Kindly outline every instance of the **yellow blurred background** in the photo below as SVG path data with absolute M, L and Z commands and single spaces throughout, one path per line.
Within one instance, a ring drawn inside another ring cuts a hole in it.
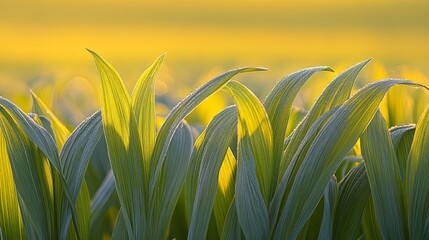
M 167 93 L 182 97 L 190 91 L 177 92 L 177 89 L 191 89 L 224 70 L 247 65 L 268 67 L 271 72 L 248 75 L 239 78 L 259 82 L 252 90 L 263 95 L 286 74 L 301 68 L 318 65 L 328 65 L 339 71 L 353 64 L 368 58 L 384 65 L 388 76 L 398 77 L 401 65 L 425 73 L 429 66 L 429 1 L 406 0 L 350 1 L 329 0 L 303 1 L 294 0 L 206 1 L 187 0 L 183 1 L 67 1 L 25 1 L 1 0 L 0 8 L 0 94 L 19 102 L 29 97 L 28 89 L 32 88 L 46 99 L 53 94 L 61 94 L 81 108 L 97 109 L 97 101 L 87 104 L 92 94 L 97 95 L 98 77 L 91 56 L 85 49 L 89 48 L 97 52 L 111 62 L 123 76 L 130 90 L 140 74 L 160 54 L 166 52 L 167 56 L 157 87 L 158 95 Z M 332 78 L 333 74 L 324 73 L 320 76 Z M 25 108 L 25 103 L 19 103 Z

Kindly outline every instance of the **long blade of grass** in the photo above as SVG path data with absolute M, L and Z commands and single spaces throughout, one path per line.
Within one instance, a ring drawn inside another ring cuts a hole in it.
M 317 136 L 308 150 L 300 168 L 297 173 L 295 178 L 284 209 L 279 221 L 279 226 L 284 226 L 286 219 L 289 223 L 286 228 L 278 227 L 275 234 L 275 238 L 280 239 L 293 239 L 297 236 L 314 209 L 323 193 L 325 187 L 331 177 L 344 158 L 354 145 L 361 134 L 372 119 L 382 99 L 389 89 L 395 85 L 402 84 L 400 85 L 424 86 L 410 81 L 398 79 L 389 79 L 369 84 L 356 93 L 353 97 L 346 101 L 334 114 L 330 120 L 326 123 Z
M 378 110 L 374 117 L 361 137 L 361 146 L 371 190 L 377 221 L 384 239 L 406 239 L 407 231 L 403 206 L 404 204 L 402 185 L 399 166 L 387 126 L 380 112 Z
M 25 239 L 26 235 L 20 210 L 19 205 L 18 198 L 13 178 L 13 176 L 9 158 L 7 150 L 6 141 L 3 135 L 2 129 L 0 128 L 0 196 L 0 228 L 3 229 L 1 234 L 0 239 Z
M 428 192 L 429 181 L 428 177 L 429 171 L 429 110 L 429 105 L 421 116 L 417 124 L 407 163 L 407 168 L 405 174 L 405 192 L 406 204 L 408 211 L 408 221 L 410 236 L 411 239 L 428 239 L 429 223 L 429 190 Z
M 86 170 L 92 154 L 102 134 L 102 125 L 101 112 L 99 111 L 81 123 L 72 133 L 65 143 L 60 155 L 61 166 L 62 166 L 65 179 L 70 189 L 73 204 L 75 204 L 78 198 L 79 194 L 83 197 L 79 198 L 83 201 L 87 199 L 85 193 L 80 193 Z M 61 230 L 62 236 L 65 236 L 68 230 L 68 224 L 71 217 L 71 213 L 68 202 L 64 198 L 62 203 Z M 80 203 L 84 206 L 89 205 L 89 196 L 88 198 L 88 203 Z M 80 234 L 81 236 L 85 236 L 84 234 Z M 79 221 L 85 219 L 79 219 Z
M 333 239 L 356 239 L 359 235 L 360 225 L 363 212 L 371 193 L 366 171 L 365 165 L 362 163 L 350 171 L 339 184 L 339 188 L 338 197 L 335 206 L 333 220 L 333 230 L 332 235 Z
M 169 149 L 160 176 L 156 190 L 155 196 L 150 204 L 149 212 L 151 228 L 149 234 L 149 238 L 156 239 L 165 239 L 168 233 L 168 229 L 170 224 L 174 209 L 178 201 L 184 183 L 192 152 L 193 144 L 193 138 L 191 130 L 187 123 L 183 122 L 177 129 L 169 146 Z
M 262 105 L 256 97 L 243 85 L 234 81 L 230 81 L 225 87 L 225 91 L 229 93 L 233 98 L 238 110 L 238 140 L 237 173 L 235 193 L 236 205 L 239 222 L 247 239 L 264 239 L 269 237 L 269 227 L 267 206 L 273 190 L 271 185 L 272 173 L 272 129 L 267 115 Z M 253 208 L 253 212 L 248 210 Z
M 143 154 L 143 161 L 145 172 L 146 182 L 148 182 L 148 175 L 149 165 L 153 149 L 154 149 L 156 138 L 156 124 L 155 101 L 155 80 L 163 62 L 165 55 L 160 55 L 155 61 L 140 77 L 134 88 L 132 95 L 132 107 L 136 119 L 141 141 L 141 147 Z
M 263 68 L 258 68 L 244 67 L 226 72 L 214 78 L 190 94 L 182 101 L 174 107 L 167 117 L 158 134 L 150 165 L 149 197 L 151 199 L 156 181 L 158 181 L 158 176 L 162 166 L 168 150 L 168 146 L 173 136 L 175 130 L 183 119 L 205 99 L 220 89 L 233 77 L 238 74 L 247 72 L 262 71 L 267 70 Z
M 371 60 L 365 60 L 353 66 L 342 72 L 332 80 L 332 81 L 326 88 L 311 108 L 309 112 L 291 135 L 291 144 L 288 145 L 282 158 L 280 165 L 279 176 L 278 174 L 279 181 L 282 178 L 302 140 L 305 137 L 306 133 L 311 126 L 323 113 L 340 105 L 350 97 L 353 85 L 358 75 L 363 68 Z
M 198 169 L 192 169 L 196 171 L 188 175 L 195 175 L 198 171 L 198 175 L 191 178 L 198 182 L 197 188 L 193 190 L 195 193 L 188 192 L 187 200 L 192 207 L 192 215 L 188 235 L 188 239 L 202 239 L 206 238 L 207 231 L 215 199 L 218 180 L 223 181 L 227 181 L 231 179 L 220 179 L 219 174 L 221 167 L 233 136 L 236 131 L 237 121 L 237 111 L 235 107 L 229 107 L 215 116 L 203 133 L 197 141 L 202 143 L 194 151 L 192 155 L 192 160 L 193 164 L 200 162 Z M 226 187 L 230 182 L 219 182 L 219 183 Z M 193 191 L 190 187 L 189 190 Z
M 121 205 L 125 224 L 130 238 L 139 239 L 144 239 L 147 231 L 146 226 L 146 214 L 145 205 L 147 200 L 145 198 L 144 166 L 142 160 L 142 154 L 137 125 L 131 106 L 130 98 L 120 77 L 116 70 L 107 62 L 95 53 L 89 50 L 93 56 L 100 75 L 102 86 L 102 115 L 104 131 L 108 148 L 109 156 L 116 183 L 116 188 Z
M 314 73 L 321 71 L 334 71 L 325 65 L 320 67 L 315 67 L 303 69 L 290 74 L 281 80 L 270 92 L 264 101 L 264 105 L 270 120 L 273 131 L 273 174 L 275 177 L 272 182 L 275 188 L 277 184 L 278 169 L 283 151 L 284 146 L 283 145 L 289 118 L 293 101 L 301 88 Z
M 55 238 L 56 234 L 54 216 L 54 212 L 52 208 L 52 201 L 47 177 L 45 172 L 48 165 L 45 164 L 43 156 L 25 135 L 23 131 L 3 107 L 0 107 L 0 118 L 3 135 L 6 142 L 7 150 L 13 175 L 13 178 L 18 196 L 21 212 L 26 213 L 23 217 L 27 233 L 29 237 L 35 234 L 37 238 L 42 239 Z
M 355 79 L 364 66 L 370 61 L 366 60 L 351 67 L 338 75 L 327 87 L 316 101 L 306 116 L 288 138 L 288 145 L 284 144 L 285 149 L 279 166 L 278 183 L 278 187 L 276 191 L 275 196 L 272 202 L 269 211 L 270 215 L 271 231 L 276 225 L 279 211 L 282 203 L 284 205 L 290 190 L 292 183 L 290 181 L 296 174 L 304 158 L 303 156 L 299 157 L 295 156 L 299 148 L 302 148 L 301 144 L 310 128 L 322 114 L 331 110 L 340 105 L 349 98 Z

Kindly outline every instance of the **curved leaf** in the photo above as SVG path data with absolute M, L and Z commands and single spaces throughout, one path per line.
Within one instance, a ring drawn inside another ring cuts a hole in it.
M 386 123 L 378 110 L 371 122 L 361 137 L 361 147 L 364 160 L 371 189 L 371 194 L 373 199 L 375 212 L 378 224 L 381 232 L 384 239 L 406 239 L 407 232 L 404 209 L 403 210 L 404 203 L 402 185 L 399 166 Z
M 429 190 L 428 192 L 429 181 L 428 177 L 429 171 L 429 122 L 429 105 L 421 116 L 417 124 L 413 141 L 411 147 L 405 174 L 405 195 L 408 212 L 408 220 L 410 236 L 411 239 L 428 239 L 429 223 Z
M 286 219 L 289 223 L 286 228 L 279 227 L 276 229 L 275 238 L 280 239 L 293 239 L 297 236 L 314 209 L 323 193 L 325 187 L 331 177 L 344 158 L 356 142 L 360 135 L 365 129 L 374 115 L 381 101 L 388 90 L 395 85 L 400 84 L 404 85 L 423 86 L 406 80 L 394 79 L 388 79 L 383 81 L 375 82 L 364 87 L 342 105 L 327 122 L 316 137 L 308 150 L 295 178 L 284 209 L 279 221 L 279 226 L 284 226 Z
M 267 206 L 268 202 L 271 197 L 272 159 L 272 131 L 268 117 L 262 105 L 256 97 L 248 89 L 238 82 L 231 81 L 225 87 L 225 91 L 229 93 L 233 98 L 238 110 L 238 141 L 237 172 L 235 194 L 237 212 L 240 224 L 247 239 L 266 239 L 269 235 L 269 227 Z
M 273 173 L 274 177 L 272 183 L 275 188 L 277 180 L 277 173 L 283 150 L 283 144 L 293 101 L 301 88 L 314 73 L 321 71 L 333 71 L 332 69 L 326 66 L 320 67 L 313 67 L 300 70 L 290 74 L 281 80 L 270 92 L 264 101 L 264 105 L 270 120 L 273 131 Z
M 100 75 L 102 86 L 102 112 L 103 126 L 109 153 L 109 157 L 116 182 L 116 188 L 121 206 L 125 224 L 130 238 L 139 239 L 144 239 L 147 231 L 146 226 L 146 216 L 145 203 L 146 205 L 145 192 L 146 186 L 144 180 L 142 154 L 137 125 L 131 107 L 130 98 L 120 77 L 116 70 L 107 62 L 95 53 L 89 50 L 93 56 Z
M 192 215 L 188 235 L 188 239 L 204 239 L 206 236 L 210 218 L 215 200 L 217 186 L 218 186 L 218 179 L 222 181 L 219 184 L 226 185 L 230 183 L 221 183 L 229 179 L 221 179 L 219 175 L 220 170 L 225 158 L 228 149 L 233 136 L 236 131 L 237 121 L 237 111 L 235 107 L 229 107 L 215 116 L 208 126 L 196 142 L 202 142 L 194 151 L 192 155 L 192 162 L 199 162 L 198 167 L 188 174 L 194 176 L 188 179 L 188 183 L 192 179 L 198 183 L 197 189 L 192 190 L 192 187 L 188 187 L 187 200 L 192 207 Z M 194 191 L 193 195 L 189 190 Z

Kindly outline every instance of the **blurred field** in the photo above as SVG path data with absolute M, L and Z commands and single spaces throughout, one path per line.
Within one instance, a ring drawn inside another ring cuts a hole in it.
M 226 69 L 248 65 L 269 67 L 270 72 L 245 75 L 239 78 L 261 97 L 283 76 L 300 68 L 317 65 L 330 65 L 338 71 L 362 60 L 372 57 L 376 63 L 383 63 L 390 78 L 403 75 L 403 66 L 407 66 L 407 70 L 422 73 L 417 81 L 423 81 L 429 65 L 429 30 L 429 1 L 307 1 L 216 1 L 204 2 L 191 0 L 172 2 L 162 1 L 146 3 L 139 1 L 20 1 L 3 0 L 0 5 L 0 94 L 17 102 L 19 106 L 29 109 L 29 88 L 34 89 L 39 95 L 61 106 L 61 115 L 76 123 L 98 107 L 98 77 L 92 59 L 84 48 L 89 48 L 96 51 L 110 61 L 121 73 L 130 88 L 143 70 L 161 53 L 167 52 L 167 57 L 157 88 L 160 100 L 170 105 L 204 81 Z M 322 73 L 320 79 L 325 82 L 330 80 L 335 74 Z M 371 67 L 365 71 L 368 78 L 373 78 Z M 318 93 L 303 93 L 307 99 Z M 320 87 L 314 87 L 314 91 L 319 91 Z

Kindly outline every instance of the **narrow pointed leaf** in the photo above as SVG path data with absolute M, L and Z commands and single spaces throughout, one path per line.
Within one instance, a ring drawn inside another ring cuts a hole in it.
M 322 195 L 326 185 L 344 158 L 354 145 L 371 120 L 384 96 L 390 88 L 397 84 L 417 86 L 424 86 L 406 80 L 394 79 L 388 79 L 367 85 L 359 91 L 339 108 L 321 130 L 308 150 L 300 168 L 297 173 L 295 178 L 283 212 L 279 221 L 280 227 L 287 220 L 291 223 L 285 228 L 277 228 L 275 238 L 287 239 L 296 237 L 313 211 Z
M 223 87 L 231 78 L 240 73 L 259 71 L 264 71 L 264 68 L 259 68 L 243 67 L 223 73 L 208 82 L 193 92 L 182 101 L 174 107 L 167 117 L 158 134 L 150 166 L 149 198 L 151 198 L 160 171 L 167 153 L 168 146 L 173 136 L 174 131 L 179 125 L 182 120 L 205 99 Z
M 223 229 L 222 227 L 222 232 L 221 239 L 224 240 L 237 240 L 242 239 L 241 229 L 239 224 L 238 222 L 238 218 L 234 199 L 230 205 L 225 221 Z
M 27 235 L 32 237 L 34 232 L 37 238 L 42 239 L 55 238 L 56 229 L 53 224 L 53 216 L 52 201 L 45 172 L 44 157 L 25 135 L 23 131 L 6 111 L 4 108 L 0 107 L 0 118 L 2 130 L 6 144 L 14 181 L 19 200 L 21 212 L 25 212 L 24 220 L 24 224 L 30 224 L 26 227 Z
M 226 155 L 233 136 L 236 131 L 237 121 L 237 111 L 235 107 L 230 107 L 216 115 L 210 123 L 204 132 L 197 141 L 202 141 L 202 144 L 193 153 L 191 161 L 200 162 L 198 169 L 193 169 L 198 172 L 198 177 L 193 177 L 198 183 L 194 198 L 192 193 L 188 193 L 188 200 L 193 207 L 192 214 L 188 236 L 188 239 L 202 239 L 206 238 L 207 231 L 213 207 L 215 201 L 216 191 L 218 187 L 218 179 L 222 181 L 227 181 L 231 179 L 220 179 L 219 174 L 221 167 Z M 219 182 L 223 186 L 227 186 L 230 182 Z M 227 189 L 220 189 L 223 191 L 227 191 Z M 227 193 L 223 192 L 221 194 Z
M 300 70 L 287 76 L 278 83 L 270 92 L 264 102 L 264 106 L 269 117 L 273 131 L 273 175 L 276 176 L 272 184 L 276 187 L 277 177 L 277 173 L 283 149 L 283 144 L 293 101 L 301 88 L 314 73 L 321 71 L 334 71 L 330 68 L 325 66 L 320 67 L 314 67 Z
M 399 126 L 392 128 L 389 130 L 391 135 L 392 143 L 395 150 L 396 155 L 399 165 L 401 177 L 401 180 L 403 180 L 405 175 L 406 168 L 409 154 L 411 147 L 415 131 L 415 125 L 413 124 L 411 125 L 407 125 Z
M 21 214 L 19 206 L 18 198 L 13 178 L 13 176 L 9 158 L 8 155 L 6 142 L 2 131 L 0 127 L 0 227 L 2 232 L 0 238 L 1 239 L 25 239 L 26 237 L 25 231 Z
M 332 177 L 325 190 L 324 195 L 324 206 L 323 217 L 319 232 L 318 239 L 333 239 L 333 233 L 332 235 L 333 230 L 334 220 L 334 212 L 336 200 L 338 192 L 337 181 L 335 177 Z
M 236 205 L 239 222 L 246 238 L 249 239 L 266 239 L 269 235 L 269 227 L 267 206 L 268 202 L 271 197 L 272 157 L 272 131 L 268 117 L 262 105 L 256 97 L 245 87 L 240 83 L 232 81 L 225 86 L 225 91 L 229 93 L 233 98 L 238 110 L 238 141 L 237 172 L 235 194 Z
M 83 206 L 89 205 L 89 199 L 84 192 L 80 193 L 85 174 L 90 158 L 102 134 L 102 125 L 101 112 L 99 111 L 81 123 L 73 132 L 66 142 L 60 155 L 61 163 L 65 179 L 69 187 L 73 204 L 76 204 L 79 195 L 82 202 L 88 200 L 88 203 L 80 203 Z M 62 206 L 61 232 L 64 237 L 68 230 L 68 225 L 71 215 L 71 210 L 67 201 L 67 199 L 63 199 Z M 79 219 L 80 225 L 82 225 L 84 219 Z M 78 213 L 82 211 L 87 211 L 84 209 L 78 211 Z M 89 226 L 85 226 L 86 230 Z M 86 235 L 78 233 L 82 236 Z M 82 230 L 78 229 L 76 230 L 80 231 Z M 87 189 L 83 191 L 88 191 Z
M 271 185 L 273 162 L 272 163 L 273 153 L 273 135 L 268 116 L 259 100 L 257 98 L 252 92 L 243 85 L 234 81 L 230 81 L 225 87 L 225 91 L 229 93 L 233 98 L 238 110 L 238 137 L 239 145 L 242 138 L 246 138 L 249 145 L 244 148 L 242 153 L 241 158 L 238 158 L 238 161 L 253 161 L 256 168 L 256 174 L 261 190 L 265 202 L 268 203 L 274 189 Z M 239 201 L 237 198 L 237 203 L 239 206 Z M 242 148 L 239 146 L 239 152 Z M 246 155 L 250 153 L 250 157 Z
M 146 226 L 145 195 L 145 186 L 143 173 L 144 171 L 143 167 L 141 146 L 136 122 L 131 107 L 130 98 L 119 75 L 113 67 L 95 53 L 90 51 L 93 56 L 100 75 L 102 86 L 102 112 L 103 126 L 109 153 L 109 157 L 116 182 L 116 188 L 121 206 L 125 224 L 130 238 L 141 239 L 145 238 L 146 230 Z
M 52 123 L 52 127 L 54 131 L 54 137 L 57 144 L 59 150 L 61 150 L 65 142 L 69 136 L 70 132 L 62 123 L 57 117 L 49 108 L 35 93 L 31 91 L 33 102 L 33 112 L 40 115 L 43 115 L 49 118 L 50 122 Z
M 310 127 L 316 120 L 320 116 L 325 112 L 340 105 L 349 98 L 356 78 L 362 69 L 371 60 L 365 60 L 353 66 L 342 72 L 337 76 L 331 82 L 316 101 L 306 116 L 291 135 L 291 144 L 287 145 L 286 151 L 282 157 L 278 178 L 281 179 L 298 147 L 301 141 Z
M 145 174 L 146 180 L 148 177 L 148 173 L 149 165 L 153 149 L 154 149 L 156 138 L 156 124 L 155 101 L 155 80 L 164 59 L 165 55 L 161 55 L 140 77 L 134 88 L 132 95 L 132 107 L 136 119 L 140 137 L 144 163 Z
M 332 239 L 356 239 L 358 236 L 362 215 L 371 193 L 369 184 L 364 164 L 362 163 L 351 170 L 341 182 L 340 181 L 338 196 L 335 206 L 333 222 L 333 228 Z
M 361 137 L 361 141 L 362 153 L 364 158 L 376 215 L 377 221 L 384 239 L 406 239 L 407 234 L 404 209 L 403 208 L 402 185 L 399 166 L 387 126 L 380 112 L 378 110 L 373 119 Z
M 156 190 L 155 196 L 150 204 L 149 213 L 151 226 L 149 238 L 154 239 L 165 239 L 168 233 L 168 229 L 173 213 L 175 207 L 178 201 L 185 179 L 191 156 L 193 144 L 193 139 L 191 130 L 188 124 L 182 122 L 177 129 L 171 142 L 160 176 L 160 180 L 155 188 Z
M 408 212 L 408 220 L 410 236 L 411 239 L 428 239 L 429 223 L 428 217 L 429 215 L 429 190 L 428 192 L 429 181 L 428 177 L 429 173 L 429 112 L 429 108 L 428 106 L 422 114 L 417 124 L 409 155 L 405 177 L 405 195 Z

